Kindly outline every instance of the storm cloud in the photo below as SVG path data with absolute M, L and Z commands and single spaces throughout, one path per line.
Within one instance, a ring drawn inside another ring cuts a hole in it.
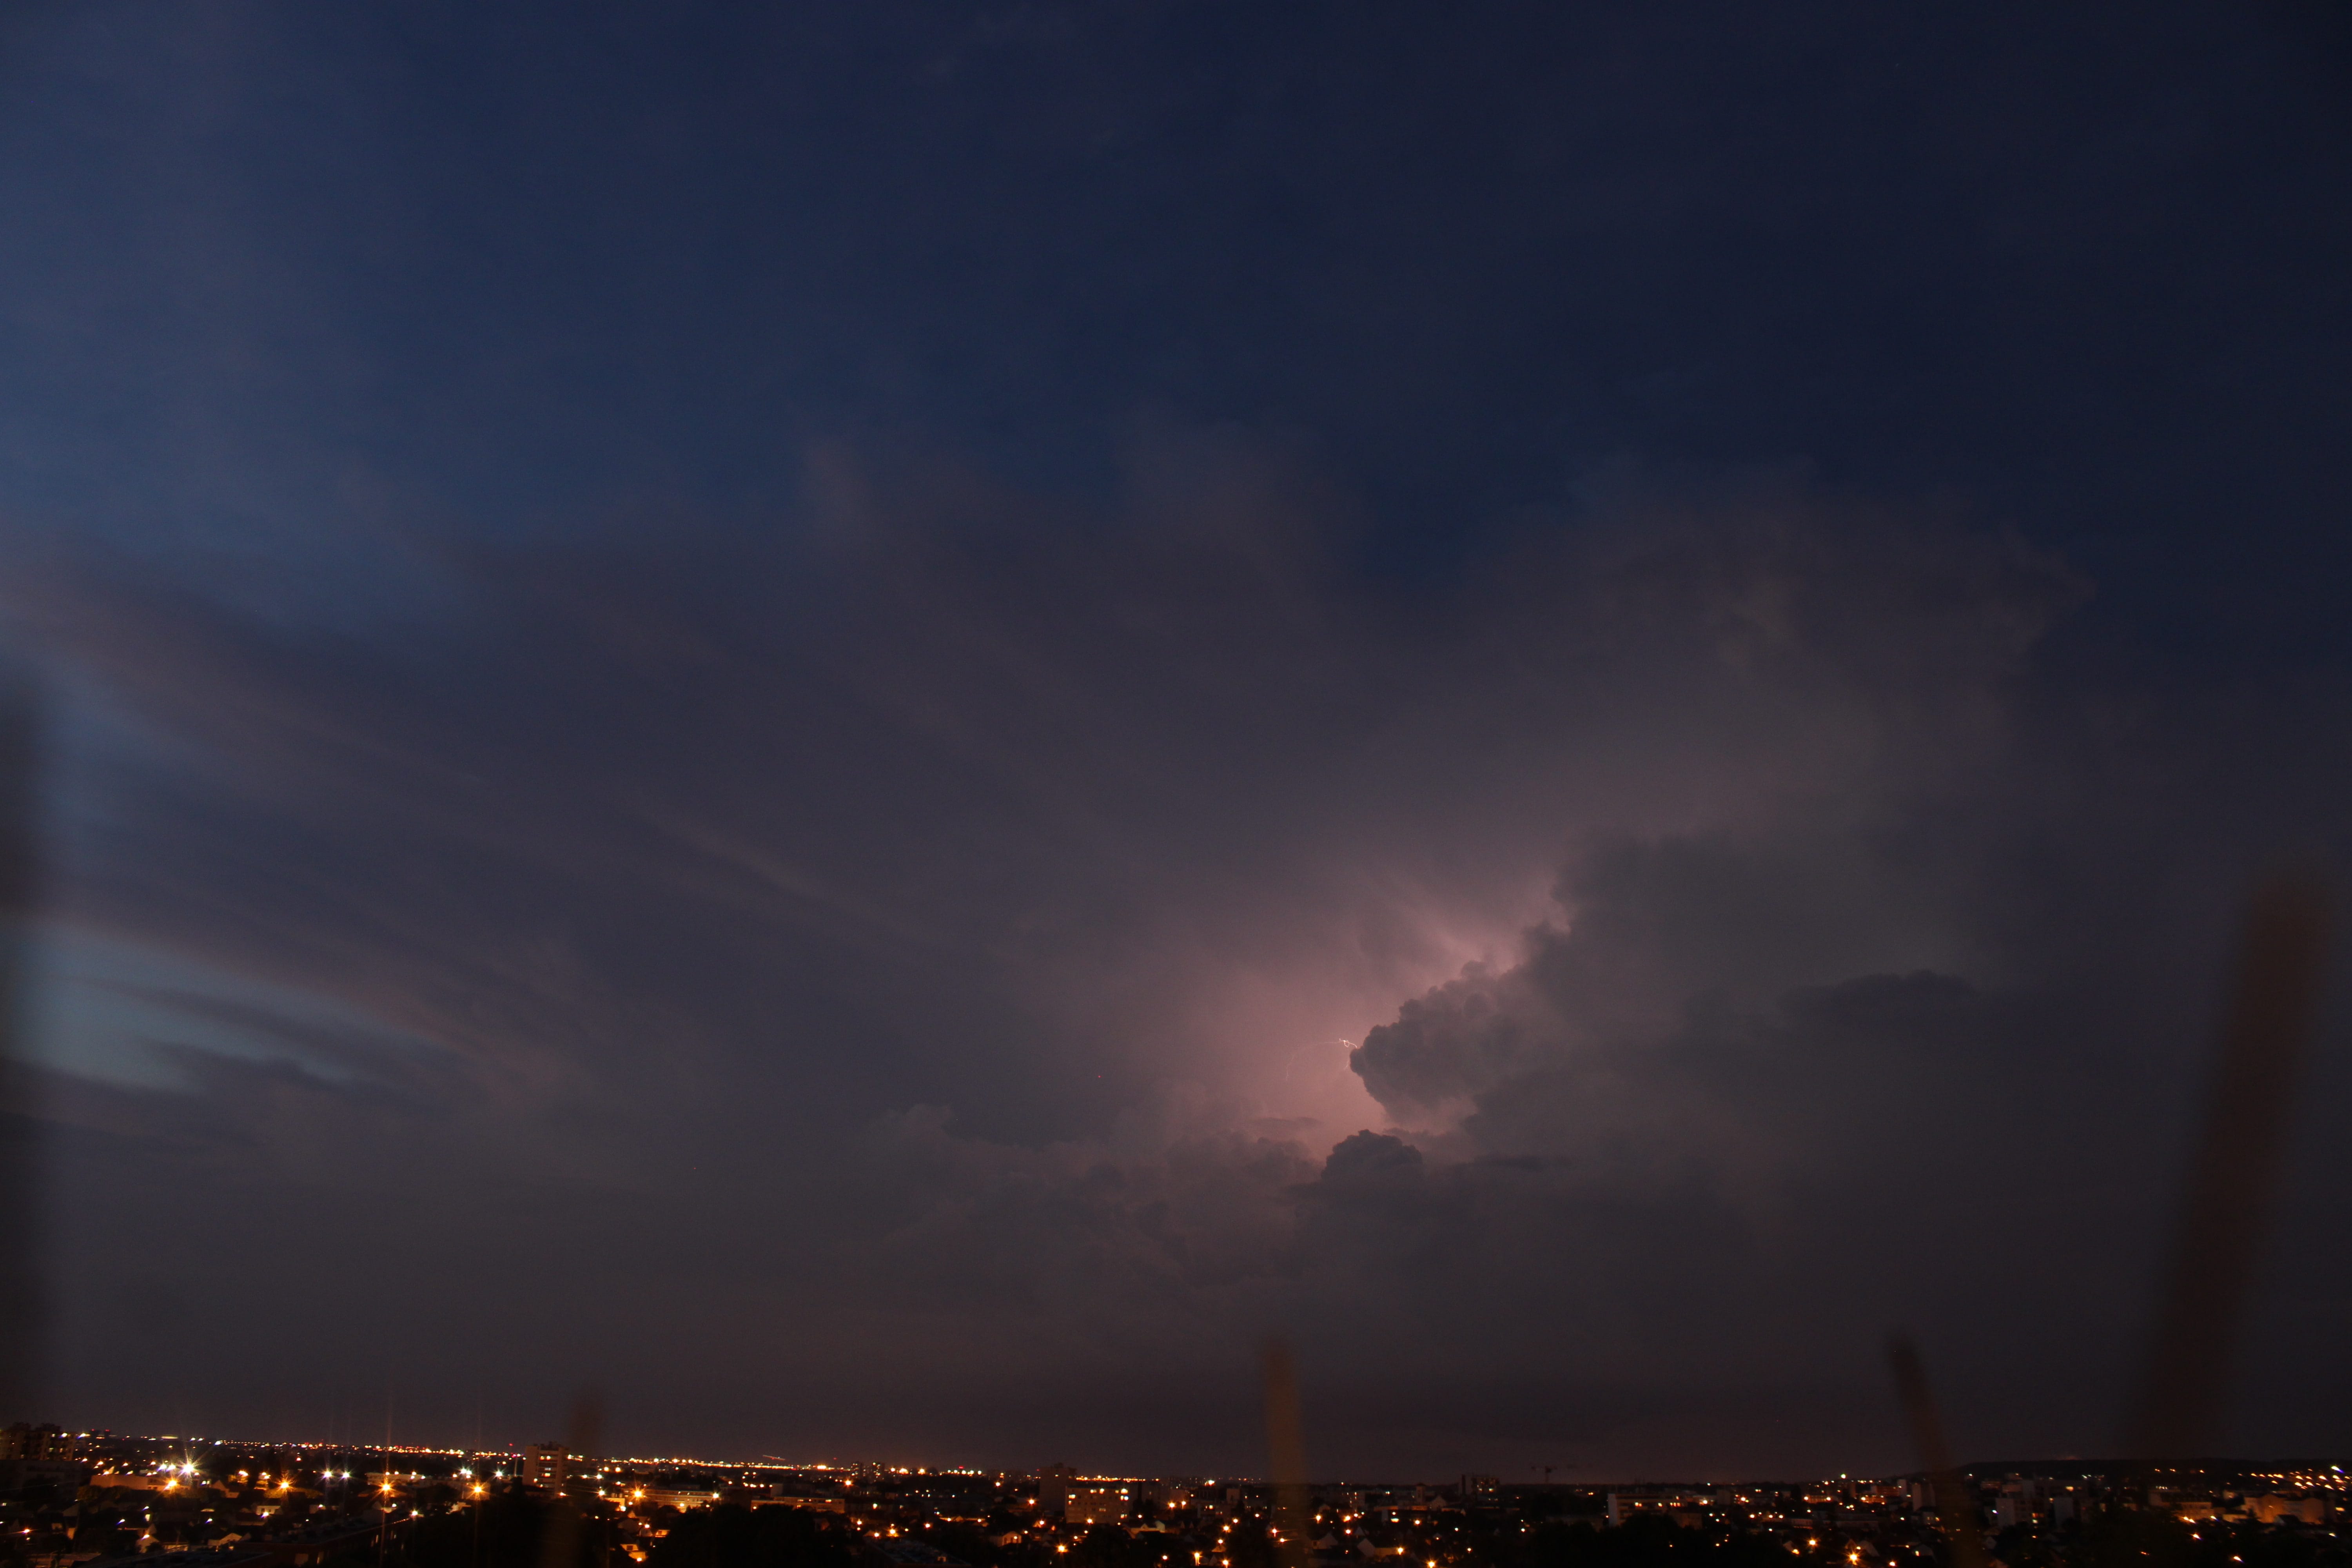
M 234 1284 L 248 1260 L 296 1247 L 361 1337 L 448 1372 L 416 1420 L 461 1424 L 468 1379 L 525 1405 L 593 1377 L 656 1433 L 677 1365 L 613 1366 L 599 1343 L 712 1336 L 793 1406 L 737 1419 L 783 1442 L 909 1442 L 883 1409 L 989 1410 L 989 1456 L 1086 1442 L 1130 1463 L 1246 1466 L 1246 1359 L 1259 1335 L 1290 1331 L 1333 1409 L 1326 1452 L 1360 1467 L 1545 1445 L 1601 1463 L 1738 1463 L 1891 1449 L 1869 1348 L 1897 1320 L 2074 1388 L 2001 1431 L 2097 1443 L 2174 1155 L 2145 1130 L 2177 1122 L 2238 887 L 2276 837 L 2233 821 L 2256 803 L 2182 793 L 2178 721 L 2043 657 L 2088 590 L 2079 574 L 1997 530 L 1762 479 L 1695 492 L 1623 484 L 1571 532 L 1534 529 L 1480 576 L 1411 614 L 1333 585 L 1343 528 L 1283 461 L 1229 437 L 1160 437 L 1119 521 L 1074 525 L 1001 491 L 949 492 L 986 519 L 876 494 L 751 552 L 722 538 L 648 566 L 629 544 L 443 557 L 453 608 L 388 636 L 289 636 L 108 568 L 54 562 L 14 610 L 112 718 L 67 752 L 68 899 L 59 916 L 69 1041 L 135 1026 L 143 1049 L 57 1063 L 58 1145 L 68 1224 L 64 1362 L 160 1425 L 152 1389 L 247 1410 L 247 1382 L 184 1364 L 180 1334 L 261 1354 L 288 1331 Z M 2019 1233 L 2063 1248 L 2004 1288 Z M 169 952 L 192 973 L 137 976 L 138 952 Z M 1123 1426 L 1133 1401 L 1167 1401 L 1170 1425 Z M 295 1331 L 331 1363 L 337 1331 Z

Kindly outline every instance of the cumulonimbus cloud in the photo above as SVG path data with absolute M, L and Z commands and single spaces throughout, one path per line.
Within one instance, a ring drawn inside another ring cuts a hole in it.
M 1695 490 L 1623 484 L 1409 604 L 1349 577 L 1347 509 L 1245 440 L 1160 436 L 1118 517 L 1075 518 L 954 472 L 835 478 L 797 535 L 428 550 L 451 585 L 432 605 L 362 635 L 259 624 L 113 562 L 25 558 L 15 617 L 119 716 L 79 739 L 65 902 L 75 921 L 264 982 L 307 984 L 419 1043 L 387 1096 L 360 1053 L 337 1082 L 267 1063 L 205 1067 L 173 1087 L 66 1083 L 73 1200 L 119 1216 L 135 1245 L 73 1255 L 90 1337 L 65 1352 L 98 1400 L 118 1302 L 148 1299 L 125 1179 L 187 1168 L 247 1255 L 291 1212 L 315 1254 L 373 1279 L 355 1322 L 420 1347 L 457 1324 L 425 1279 L 455 1269 L 520 1321 L 535 1287 L 508 1268 L 523 1226 L 539 1279 L 585 1278 L 614 1223 L 657 1257 L 517 1362 L 551 1389 L 619 1322 L 729 1337 L 753 1384 L 798 1389 L 794 1433 L 908 1430 L 1024 1401 L 1001 1445 L 1088 1443 L 1156 1468 L 1245 1463 L 1215 1400 L 1269 1327 L 1295 1332 L 1334 1463 L 1497 1465 L 1526 1443 L 1573 1446 L 1595 1461 L 1757 1467 L 1775 1451 L 1831 1460 L 1894 1442 L 1868 1348 L 1895 1318 L 1948 1336 L 1992 1392 L 2002 1367 L 2067 1367 L 2064 1397 L 2015 1418 L 2019 1443 L 2095 1444 L 2165 1153 L 2144 1131 L 2169 1113 L 2236 879 L 2299 806 L 2177 767 L 2215 731 L 2193 694 L 2129 688 L 2048 651 L 2086 586 L 2059 561 L 1966 520 L 1764 483 Z M 352 1169 L 391 1182 L 405 1152 L 430 1151 L 434 1194 L 467 1197 L 461 1226 L 394 1205 L 373 1211 L 409 1268 L 374 1270 L 327 1217 Z M 175 1297 L 228 1342 L 269 1317 L 231 1270 L 157 1245 L 190 1283 Z M 2236 732 L 2281 749 L 2330 743 L 2302 700 Z M 2030 1286 L 2000 1288 L 2014 1246 L 2038 1249 Z M 1148 1398 L 1171 1413 L 1142 1435 L 1119 1411 Z

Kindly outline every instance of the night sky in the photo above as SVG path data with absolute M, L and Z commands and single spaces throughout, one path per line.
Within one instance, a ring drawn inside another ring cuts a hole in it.
M 34 1039 L 47 1174 L 47 1410 L 71 1426 L 451 1443 L 548 1439 L 592 1388 L 613 1450 L 1218 1473 L 1264 1469 L 1255 1358 L 1269 1332 L 1297 1346 L 1311 1470 L 1327 1478 L 1768 1476 L 1911 1468 L 1881 1341 L 1915 1333 L 1969 1458 L 2115 1450 L 2245 891 L 2266 867 L 2340 865 L 2352 772 L 2352 25 L 2330 5 L 1052 3 L 789 5 L 55 5 L 0 13 L 0 624 L 48 693 L 48 892 Z M 2327 1008 L 2234 1388 L 2231 1452 L 2352 1452 L 2352 1069 L 2340 997 Z

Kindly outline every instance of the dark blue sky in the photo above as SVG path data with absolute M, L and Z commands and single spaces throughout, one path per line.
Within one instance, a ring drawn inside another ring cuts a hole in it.
M 1976 1452 L 2090 1451 L 2108 1443 L 2233 903 L 2257 866 L 2343 848 L 2352 49 L 2325 6 L 1013 5 L 755 7 L 20 6 L 0 31 L 0 552 L 10 625 L 53 692 L 55 906 L 43 1010 L 61 1419 L 173 1430 L 355 1430 L 529 1437 L 599 1383 L 621 1446 L 1217 1470 L 1249 1466 L 1251 1347 L 1272 1327 L 1297 1336 L 1320 1469 L 1780 1473 L 1906 1464 L 1873 1358 L 1890 1322 L 1917 1324 Z M 2352 1282 L 2327 1246 L 2352 1171 L 2305 1157 L 2232 1440 L 2267 1451 L 2336 1447 L 2352 1363 L 2326 1332 Z M 2307 1126 L 2346 1108 L 2324 1064 Z
M 1561 509 L 1594 463 L 1806 468 L 1822 482 L 1957 494 L 2194 621 L 2231 591 L 2269 598 L 2320 558 L 2345 499 L 2335 387 L 2345 344 L 2342 58 L 2294 14 L 2170 5 L 2124 20 L 2046 7 L 1690 9 L 1668 17 L 1560 6 L 1494 6 L 1472 27 L 1407 6 L 1014 7 L 468 13 L 451 7 L 20 16 L 11 38 L 9 405 L 22 513 L 219 549 L 280 529 L 312 540 L 363 474 L 384 508 L 474 530 L 568 529 L 630 504 L 772 510 L 798 495 L 809 441 L 879 441 L 948 452 L 1010 480 L 1094 496 L 1138 417 L 1236 426 L 1307 443 L 1370 510 L 1370 561 L 1407 580 L 1448 567 L 1519 509 Z

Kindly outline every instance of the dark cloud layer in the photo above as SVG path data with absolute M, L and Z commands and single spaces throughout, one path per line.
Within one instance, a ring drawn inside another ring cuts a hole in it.
M 1327 1452 L 1360 1468 L 1548 1452 L 1593 1465 L 1763 1466 L 1895 1458 L 1870 1352 L 1887 1323 L 1916 1322 L 1968 1377 L 1955 1403 L 2007 1446 L 2097 1447 L 2115 1400 L 2232 898 L 2287 827 L 2324 841 L 2332 819 L 2260 784 L 2324 770 L 2345 737 L 2309 697 L 2252 726 L 2252 692 L 2167 699 L 2049 664 L 2047 636 L 2084 597 L 2079 576 L 1997 531 L 1770 485 L 1620 495 L 1572 532 L 1538 531 L 1478 580 L 1411 612 L 1334 584 L 1323 520 L 1276 465 L 1182 439 L 1139 466 L 1133 512 L 1107 532 L 987 495 L 984 529 L 943 530 L 916 500 L 871 498 L 803 544 L 582 547 L 447 557 L 464 607 L 394 640 L 288 637 L 102 566 L 35 575 L 15 611 L 144 737 L 75 753 L 69 931 L 118 931 L 211 965 L 226 994 L 141 991 L 182 1019 L 244 1024 L 256 1056 L 159 1043 L 169 1081 L 58 1080 L 72 1387 L 164 1426 L 157 1396 L 267 1421 L 247 1376 L 184 1363 L 182 1336 L 266 1356 L 289 1326 L 237 1283 L 256 1258 L 316 1271 L 336 1306 L 262 1387 L 301 1413 L 320 1365 L 345 1405 L 381 1403 L 349 1352 L 378 1346 L 436 1430 L 462 1423 L 470 1384 L 511 1411 L 593 1377 L 649 1438 L 1013 1456 L 1075 1446 L 1138 1465 L 1246 1466 L 1247 1349 L 1273 1327 L 1297 1334 L 1330 1416 Z M 276 1021 L 246 982 L 325 993 L 396 1035 Z M 2242 779 L 2182 776 L 2222 721 L 2274 749 Z
M 1350 1474 L 1783 1472 L 1906 1463 L 1875 1356 L 1892 1324 L 1921 1335 L 1970 1452 L 2090 1452 L 2111 1441 L 2238 900 L 2264 865 L 2341 860 L 2348 711 L 2330 510 L 2352 486 L 2338 442 L 2343 122 L 2284 27 L 2187 5 L 2112 27 L 2043 9 L 1991 19 L 1837 6 L 1617 17 L 1504 6 L 1472 26 L 1358 7 L 926 7 L 490 22 L 469 14 L 67 10 L 15 20 L 0 173 L 25 223 L 8 226 L 0 608 L 55 693 L 55 888 L 43 1044 L 59 1414 L 114 1426 L 530 1439 L 594 1384 L 623 1447 L 1223 1471 L 1257 1466 L 1250 1368 L 1267 1331 L 1298 1342 L 1317 1468 Z M 2341 1445 L 2344 1165 L 2323 1132 L 2350 1093 L 2331 1023 L 2231 1440 L 2273 1453 Z

